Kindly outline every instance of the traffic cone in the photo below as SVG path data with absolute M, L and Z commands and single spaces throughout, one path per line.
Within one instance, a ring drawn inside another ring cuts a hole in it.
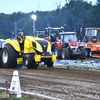
M 18 71 L 14 71 L 13 74 L 11 83 L 9 91 L 9 95 L 12 97 L 19 98 L 22 96 L 21 93 L 20 83 Z

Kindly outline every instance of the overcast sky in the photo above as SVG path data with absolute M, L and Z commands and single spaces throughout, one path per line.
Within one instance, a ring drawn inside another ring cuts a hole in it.
M 25 13 L 29 13 L 29 12 L 38 10 L 41 11 L 48 11 L 55 10 L 57 7 L 57 3 L 59 5 L 61 1 L 61 6 L 64 6 L 66 2 L 65 1 L 67 0 L 0 0 L 0 13 L 11 14 L 14 12 L 16 12 L 20 11 Z M 85 0 L 89 2 L 92 1 L 95 5 L 95 2 L 98 0 Z

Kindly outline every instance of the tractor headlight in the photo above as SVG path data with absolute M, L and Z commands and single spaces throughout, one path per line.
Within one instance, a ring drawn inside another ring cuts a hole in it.
M 41 52 L 42 52 L 42 48 L 40 44 L 37 43 L 37 50 Z

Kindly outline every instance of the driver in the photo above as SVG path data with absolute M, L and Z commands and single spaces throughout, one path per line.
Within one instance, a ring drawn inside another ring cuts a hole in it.
M 54 31 L 51 35 L 51 42 L 55 42 L 55 38 L 56 40 L 55 35 Z
M 19 41 L 21 49 L 25 48 L 24 47 L 24 35 L 23 37 L 24 33 L 23 32 L 19 32 Z

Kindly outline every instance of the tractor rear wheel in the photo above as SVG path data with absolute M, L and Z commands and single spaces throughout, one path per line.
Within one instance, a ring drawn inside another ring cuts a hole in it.
M 62 54 L 61 52 L 62 59 L 69 59 L 69 49 L 67 48 L 62 48 Z
M 2 55 L 1 53 L 2 59 L 2 66 L 5 68 L 16 68 L 17 64 L 17 62 L 18 52 L 16 51 L 15 50 L 10 44 L 7 44 L 7 46 L 6 44 L 2 50 Z

